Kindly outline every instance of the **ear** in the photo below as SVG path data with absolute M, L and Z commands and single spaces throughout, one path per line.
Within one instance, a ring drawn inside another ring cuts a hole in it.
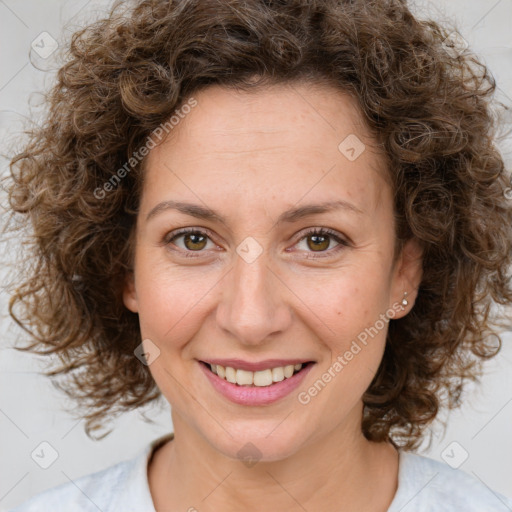
M 389 306 L 395 310 L 396 314 L 394 318 L 400 318 L 408 314 L 414 305 L 417 296 L 423 273 L 423 247 L 418 239 L 412 238 L 403 245 L 401 253 L 395 264 L 392 286 L 391 295 L 392 304 Z M 401 304 L 405 296 L 408 303 L 402 312 L 401 305 L 398 311 L 392 305 Z M 408 293 L 404 296 L 404 292 Z
M 133 271 L 129 271 L 125 277 L 125 281 L 123 291 L 123 301 L 126 308 L 135 313 L 138 313 L 138 303 L 136 291 L 135 287 L 134 276 Z

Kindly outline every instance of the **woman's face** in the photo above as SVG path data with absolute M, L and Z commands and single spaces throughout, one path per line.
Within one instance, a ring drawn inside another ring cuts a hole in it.
M 149 369 L 163 394 L 171 405 L 175 430 L 180 424 L 206 440 L 211 447 L 232 458 L 240 457 L 252 442 L 263 460 L 283 459 L 340 429 L 348 436 L 361 436 L 362 396 L 375 375 L 383 354 L 389 318 L 398 318 L 406 314 L 397 305 L 407 290 L 410 309 L 420 272 L 413 244 L 407 244 L 403 257 L 393 264 L 394 232 L 392 192 L 385 178 L 384 161 L 361 123 L 355 101 L 337 90 L 296 84 L 243 93 L 213 85 L 194 96 L 197 103 L 172 130 L 169 139 L 149 152 L 136 232 L 134 279 L 126 283 L 124 304 L 139 315 L 144 350 L 153 354 Z M 259 362 L 258 373 L 225 371 L 240 382 L 255 378 L 262 386 L 232 384 L 212 373 L 204 363 L 229 359 L 223 366 L 244 370 Z M 273 368 L 289 366 L 295 362 L 312 362 L 290 379 L 280 380 L 287 371 Z M 173 208 L 174 201 L 187 208 Z M 185 227 L 194 233 L 178 233 Z M 278 382 L 268 386 L 269 376 Z

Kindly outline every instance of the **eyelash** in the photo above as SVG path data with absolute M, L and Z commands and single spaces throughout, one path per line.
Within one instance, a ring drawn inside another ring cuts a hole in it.
M 333 253 L 337 253 L 345 247 L 349 246 L 348 242 L 340 237 L 336 232 L 328 228 L 313 228 L 303 233 L 297 244 L 309 236 L 325 236 L 327 235 L 339 244 L 333 249 L 319 252 L 324 254 L 328 252 L 328 256 L 307 256 L 308 259 L 314 259 L 330 257 Z M 189 234 L 196 234 L 205 236 L 211 240 L 211 238 L 208 231 L 204 231 L 196 228 L 184 228 L 175 232 L 171 233 L 164 238 L 164 245 L 170 245 L 172 241 L 181 236 Z M 205 251 L 184 251 L 180 249 L 178 252 L 181 252 L 184 257 L 200 257 L 200 255 L 195 255 L 194 252 L 200 253 Z

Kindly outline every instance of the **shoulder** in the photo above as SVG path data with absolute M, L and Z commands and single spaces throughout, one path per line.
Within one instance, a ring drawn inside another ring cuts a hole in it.
M 154 512 L 153 508 L 147 508 L 148 500 L 152 507 L 151 499 L 147 488 L 146 467 L 148 449 L 146 448 L 137 454 L 134 458 L 120 462 L 107 468 L 64 483 L 60 485 L 41 492 L 10 512 L 38 512 L 44 510 L 55 512 L 90 512 L 122 510 L 128 512 Z
M 400 511 L 405 512 L 450 512 L 462 510 L 466 512 L 479 512 L 483 511 L 504 512 L 512 512 L 512 500 L 494 491 L 478 478 L 459 469 L 453 469 L 449 465 L 421 455 L 400 451 L 399 484 L 396 495 L 388 512 Z

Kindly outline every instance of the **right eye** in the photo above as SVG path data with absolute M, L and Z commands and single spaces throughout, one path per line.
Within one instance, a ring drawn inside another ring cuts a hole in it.
M 169 248 L 171 250 L 182 253 L 183 256 L 188 257 L 198 257 L 192 253 L 195 253 L 205 252 L 202 250 L 207 246 L 208 240 L 214 245 L 211 241 L 207 232 L 194 228 L 184 228 L 166 235 L 164 242 Z M 183 245 L 181 246 L 175 243 L 175 240 L 183 239 Z M 179 251 L 171 247 L 172 245 L 179 247 Z

